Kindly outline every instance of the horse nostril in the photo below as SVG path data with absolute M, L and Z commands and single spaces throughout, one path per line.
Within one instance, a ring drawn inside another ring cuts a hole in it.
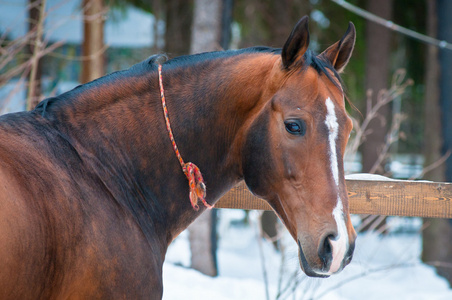
M 348 265 L 351 261 L 352 260 L 355 246 L 355 244 L 356 243 L 352 242 L 349 247 L 348 252 L 347 250 L 345 261 L 345 265 Z
M 334 235 L 330 234 L 325 237 L 323 241 L 320 245 L 319 253 L 319 257 L 321 260 L 323 264 L 323 268 L 324 270 L 328 269 L 333 257 L 332 256 L 332 249 L 331 240 L 334 239 Z

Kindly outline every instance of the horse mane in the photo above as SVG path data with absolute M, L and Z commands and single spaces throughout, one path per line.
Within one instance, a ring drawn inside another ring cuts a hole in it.
M 121 78 L 125 78 L 147 74 L 153 71 L 157 71 L 157 65 L 154 63 L 156 59 L 161 57 L 163 55 L 153 55 L 145 60 L 138 63 L 134 65 L 128 69 L 114 72 L 99 78 L 87 83 L 79 85 L 72 89 L 64 93 L 54 97 L 50 97 L 43 100 L 32 110 L 36 113 L 40 113 L 42 117 L 45 117 L 48 112 L 48 109 L 55 104 L 63 105 L 69 102 L 70 99 L 75 99 L 81 94 L 89 90 L 105 85 L 110 84 L 115 81 Z
M 198 53 L 196 54 L 179 56 L 166 61 L 164 64 L 165 66 L 174 67 L 182 67 L 194 65 L 200 62 L 208 61 L 236 56 L 244 54 L 262 53 L 281 54 L 281 49 L 274 48 L 261 46 L 256 46 L 254 47 L 246 48 L 234 50 L 218 51 Z
M 261 53 L 267 53 L 277 55 L 281 54 L 282 49 L 262 46 L 257 46 L 242 49 L 222 51 L 206 52 L 197 54 L 180 56 L 170 59 L 164 54 L 158 54 L 151 56 L 145 60 L 134 65 L 128 69 L 114 72 L 85 84 L 79 85 L 73 89 L 58 96 L 48 98 L 43 100 L 35 107 L 34 112 L 39 113 L 44 117 L 48 111 L 48 108 L 58 102 L 76 97 L 85 91 L 109 83 L 121 77 L 125 77 L 136 76 L 142 74 L 146 74 L 157 70 L 157 64 L 163 64 L 169 68 L 187 67 L 195 65 L 199 63 L 246 54 Z M 318 57 L 313 51 L 308 49 L 297 67 L 302 71 L 306 70 L 309 66 L 314 68 L 320 76 L 323 74 L 340 89 L 344 90 L 344 86 L 341 78 L 330 62 Z M 334 80 L 331 74 L 332 73 L 337 80 Z
M 277 55 L 281 55 L 282 49 L 262 46 L 253 47 L 235 50 L 207 52 L 191 55 L 186 55 L 173 58 L 169 60 L 166 55 L 156 55 L 151 57 L 156 61 L 170 67 L 186 67 L 194 65 L 201 62 L 231 57 L 244 54 L 263 53 L 267 53 Z M 309 67 L 313 67 L 317 72 L 320 75 L 324 74 L 333 84 L 344 91 L 343 81 L 338 73 L 330 62 L 320 57 L 312 50 L 308 49 L 304 54 L 303 58 L 297 66 L 301 71 L 305 71 Z M 334 80 L 331 74 L 332 73 L 337 80 Z M 166 59 L 162 61 L 163 57 Z

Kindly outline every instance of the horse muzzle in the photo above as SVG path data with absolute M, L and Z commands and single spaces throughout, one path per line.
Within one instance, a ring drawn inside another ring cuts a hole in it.
M 326 278 L 341 271 L 347 265 L 351 262 L 355 246 L 354 240 L 341 245 L 344 241 L 339 238 L 332 235 L 328 235 L 320 241 L 317 253 L 310 256 L 306 256 L 299 238 L 297 242 L 299 249 L 299 260 L 300 266 L 306 275 L 312 277 Z

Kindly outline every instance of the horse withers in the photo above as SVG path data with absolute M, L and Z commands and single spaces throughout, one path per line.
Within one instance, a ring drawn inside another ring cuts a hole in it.
M 343 155 L 352 124 L 345 110 L 344 95 L 339 74 L 347 64 L 354 46 L 355 30 L 351 23 L 343 38 L 318 55 L 309 50 L 308 18 L 304 17 L 296 25 L 282 49 L 260 47 L 179 57 L 163 62 L 162 56 L 155 56 L 124 71 L 114 73 L 42 102 L 32 111 L 0 116 L 0 299 L 160 299 L 162 295 L 162 267 L 168 244 L 203 211 L 243 179 L 254 194 L 268 201 L 298 244 L 301 269 L 309 276 L 326 277 L 342 270 L 351 260 L 356 235 L 350 221 L 343 166 Z M 194 163 L 186 166 L 183 159 Z

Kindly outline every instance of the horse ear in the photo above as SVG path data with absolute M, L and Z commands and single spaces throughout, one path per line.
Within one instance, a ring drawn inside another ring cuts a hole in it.
M 303 56 L 307 49 L 309 44 L 308 16 L 304 16 L 298 21 L 284 45 L 281 56 L 282 58 L 283 66 L 288 69 L 299 59 Z
M 342 72 L 347 64 L 350 58 L 354 48 L 356 35 L 356 31 L 354 25 L 350 22 L 347 30 L 342 39 L 331 46 L 319 55 L 331 62 L 331 63 L 339 74 Z

